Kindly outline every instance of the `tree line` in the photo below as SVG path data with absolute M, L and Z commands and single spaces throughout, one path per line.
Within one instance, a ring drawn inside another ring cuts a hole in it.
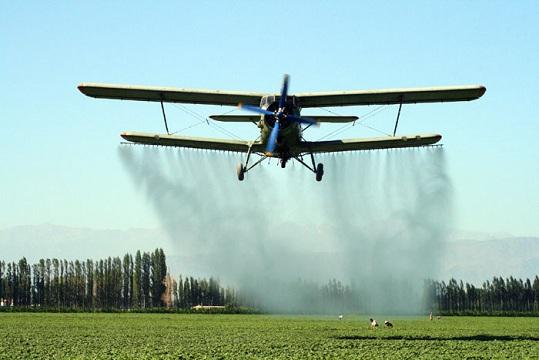
M 162 308 L 185 310 L 197 305 L 238 307 L 243 306 L 268 310 L 283 308 L 281 304 L 261 303 L 261 299 L 272 297 L 257 293 L 250 293 L 247 288 L 240 291 L 230 287 L 224 288 L 216 278 L 195 278 L 191 276 L 180 276 L 176 279 L 169 274 L 165 254 L 161 248 L 151 252 L 136 252 L 135 257 L 128 253 L 123 257 L 110 257 L 96 261 L 90 260 L 41 259 L 32 265 L 24 258 L 16 262 L 0 261 L 0 308 L 28 308 L 48 310 L 72 310 L 89 311 L 126 310 L 148 311 Z M 496 277 L 478 286 L 453 279 L 448 282 L 430 280 L 425 282 L 425 311 L 448 315 L 539 315 L 539 275 L 532 280 Z M 324 312 L 328 309 L 337 309 L 343 312 L 359 312 L 364 305 L 365 295 L 359 287 L 345 285 L 334 279 L 324 285 L 300 280 L 280 283 L 267 284 L 256 291 L 270 291 L 275 294 L 287 294 L 288 298 L 282 299 L 288 312 Z
M 528 279 L 517 279 L 512 276 L 508 278 L 495 277 L 490 281 L 484 282 L 480 287 L 451 278 L 449 282 L 427 281 L 426 286 L 426 291 L 432 311 L 440 314 L 453 315 L 465 314 L 474 315 L 539 315 L 539 275 L 532 280 Z
M 70 261 L 63 259 L 40 259 L 36 264 L 29 264 L 24 257 L 17 262 L 0 261 L 0 307 L 27 307 L 64 310 L 69 309 L 86 311 L 105 310 L 123 310 L 174 307 L 185 309 L 197 304 L 224 305 L 235 302 L 235 291 L 220 286 L 216 279 L 198 279 L 191 277 L 179 278 L 178 282 L 168 274 L 165 254 L 162 249 L 157 249 L 153 252 L 143 252 L 137 251 L 135 257 L 128 253 L 123 257 L 110 257 L 96 261 L 91 260 L 81 261 Z
M 273 308 L 271 303 L 264 302 L 264 295 L 253 293 L 249 287 L 240 291 L 234 288 L 221 286 L 219 281 L 212 277 L 208 279 L 189 276 L 172 277 L 167 271 L 166 257 L 162 249 L 157 249 L 153 252 L 143 252 L 137 251 L 135 257 L 128 253 L 123 257 L 110 257 L 96 261 L 89 259 L 84 261 L 59 259 L 40 259 L 36 264 L 29 264 L 25 257 L 17 262 L 8 262 L 0 261 L 0 308 L 34 309 L 51 310 L 109 311 L 124 310 L 151 311 L 164 308 L 181 310 L 190 309 L 195 305 L 214 306 L 227 306 L 233 311 L 251 312 L 256 310 L 283 311 L 282 308 Z M 352 293 L 352 288 L 334 279 L 323 285 L 298 279 L 294 281 L 275 282 L 260 288 L 278 294 L 293 294 L 294 298 L 286 298 L 286 312 L 296 312 L 319 313 L 331 308 L 352 312 L 357 310 L 357 295 Z

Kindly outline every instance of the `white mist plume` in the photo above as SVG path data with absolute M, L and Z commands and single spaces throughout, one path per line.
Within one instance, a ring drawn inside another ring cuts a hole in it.
M 435 277 L 446 237 L 452 224 L 452 186 L 446 172 L 444 153 L 441 148 L 429 148 L 363 152 L 317 156 L 325 165 L 325 175 L 321 183 L 316 182 L 312 173 L 295 162 L 281 170 L 275 160 L 267 161 L 247 174 L 244 182 L 238 182 L 234 168 L 243 155 L 209 151 L 123 146 L 119 150 L 120 158 L 137 186 L 142 190 L 157 213 L 179 254 L 191 260 L 188 265 L 179 264 L 183 272 L 193 274 L 195 266 L 200 275 L 214 276 L 251 294 L 260 306 L 276 311 L 286 311 L 307 300 L 289 282 L 300 279 L 324 283 L 334 277 L 360 290 L 356 300 L 362 310 L 376 312 L 413 313 L 419 311 L 424 279 Z

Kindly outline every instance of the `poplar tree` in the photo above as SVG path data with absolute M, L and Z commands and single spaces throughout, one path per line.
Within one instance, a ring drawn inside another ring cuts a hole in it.
M 126 254 L 123 259 L 123 285 L 122 289 L 123 305 L 123 309 L 127 309 L 131 307 L 131 303 L 130 299 L 132 290 L 131 289 L 131 281 L 132 277 L 131 270 L 131 263 L 129 254 Z
M 141 296 L 142 300 L 141 305 L 143 308 L 152 306 L 151 301 L 151 288 L 150 290 L 151 283 L 150 279 L 151 275 L 151 258 L 149 253 L 144 252 L 142 256 L 142 261 L 141 284 Z
M 95 284 L 94 273 L 94 265 L 92 260 L 88 259 L 86 261 L 86 288 L 85 292 L 86 298 L 85 302 L 87 307 L 90 308 L 94 308 L 95 306 L 95 301 L 94 288 Z
M 166 289 L 165 280 L 167 275 L 166 262 L 164 253 L 162 249 L 156 249 L 151 255 L 151 280 L 152 302 L 152 306 L 164 306 L 163 295 Z
M 113 297 L 112 295 L 113 300 L 112 304 L 113 308 L 117 309 L 121 308 L 123 304 L 122 291 L 123 286 L 122 265 L 121 259 L 118 257 L 114 257 L 112 260 L 112 272 L 111 270 L 112 275 L 111 280 L 112 291 Z
M 51 259 L 46 259 L 45 264 L 45 296 L 44 294 L 45 302 L 45 306 L 49 308 L 52 307 L 53 299 L 52 280 L 52 264 Z
M 141 308 L 141 288 L 142 266 L 142 260 L 140 251 L 138 250 L 136 253 L 135 260 L 133 268 L 133 278 L 132 282 L 133 294 L 133 304 L 135 308 Z
M 5 279 L 5 265 L 4 261 L 0 261 L 0 302 L 2 302 L 2 305 L 5 298 L 5 286 L 6 288 Z

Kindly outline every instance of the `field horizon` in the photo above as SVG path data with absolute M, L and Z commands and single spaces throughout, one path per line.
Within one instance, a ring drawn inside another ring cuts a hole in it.
M 15 313 L 0 313 L 0 331 L 6 336 L 0 337 L 0 359 L 32 358 L 121 359 L 159 358 L 164 359 L 215 358 L 224 359 L 329 358 L 426 358 L 536 358 L 539 353 L 539 318 L 470 317 L 446 317 L 429 321 L 428 316 L 376 317 L 381 326 L 374 330 L 369 327 L 368 316 L 346 315 L 341 321 L 335 316 L 161 314 L 121 314 Z M 394 328 L 383 328 L 383 322 L 387 318 L 394 324 Z

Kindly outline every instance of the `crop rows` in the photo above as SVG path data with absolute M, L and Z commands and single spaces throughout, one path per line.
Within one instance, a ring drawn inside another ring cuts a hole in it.
M 539 318 L 450 317 L 431 321 L 425 318 L 402 318 L 392 319 L 395 325 L 393 329 L 379 328 L 371 331 L 365 318 L 345 316 L 342 321 L 334 317 L 304 317 L 253 315 L 193 315 L 171 314 L 86 314 L 0 313 L 0 359 L 41 359 L 45 358 L 94 359 L 149 359 L 153 358 L 172 359 L 245 359 L 264 358 L 268 359 L 311 358 L 316 359 L 363 358 L 367 359 L 378 358 L 539 358 Z

